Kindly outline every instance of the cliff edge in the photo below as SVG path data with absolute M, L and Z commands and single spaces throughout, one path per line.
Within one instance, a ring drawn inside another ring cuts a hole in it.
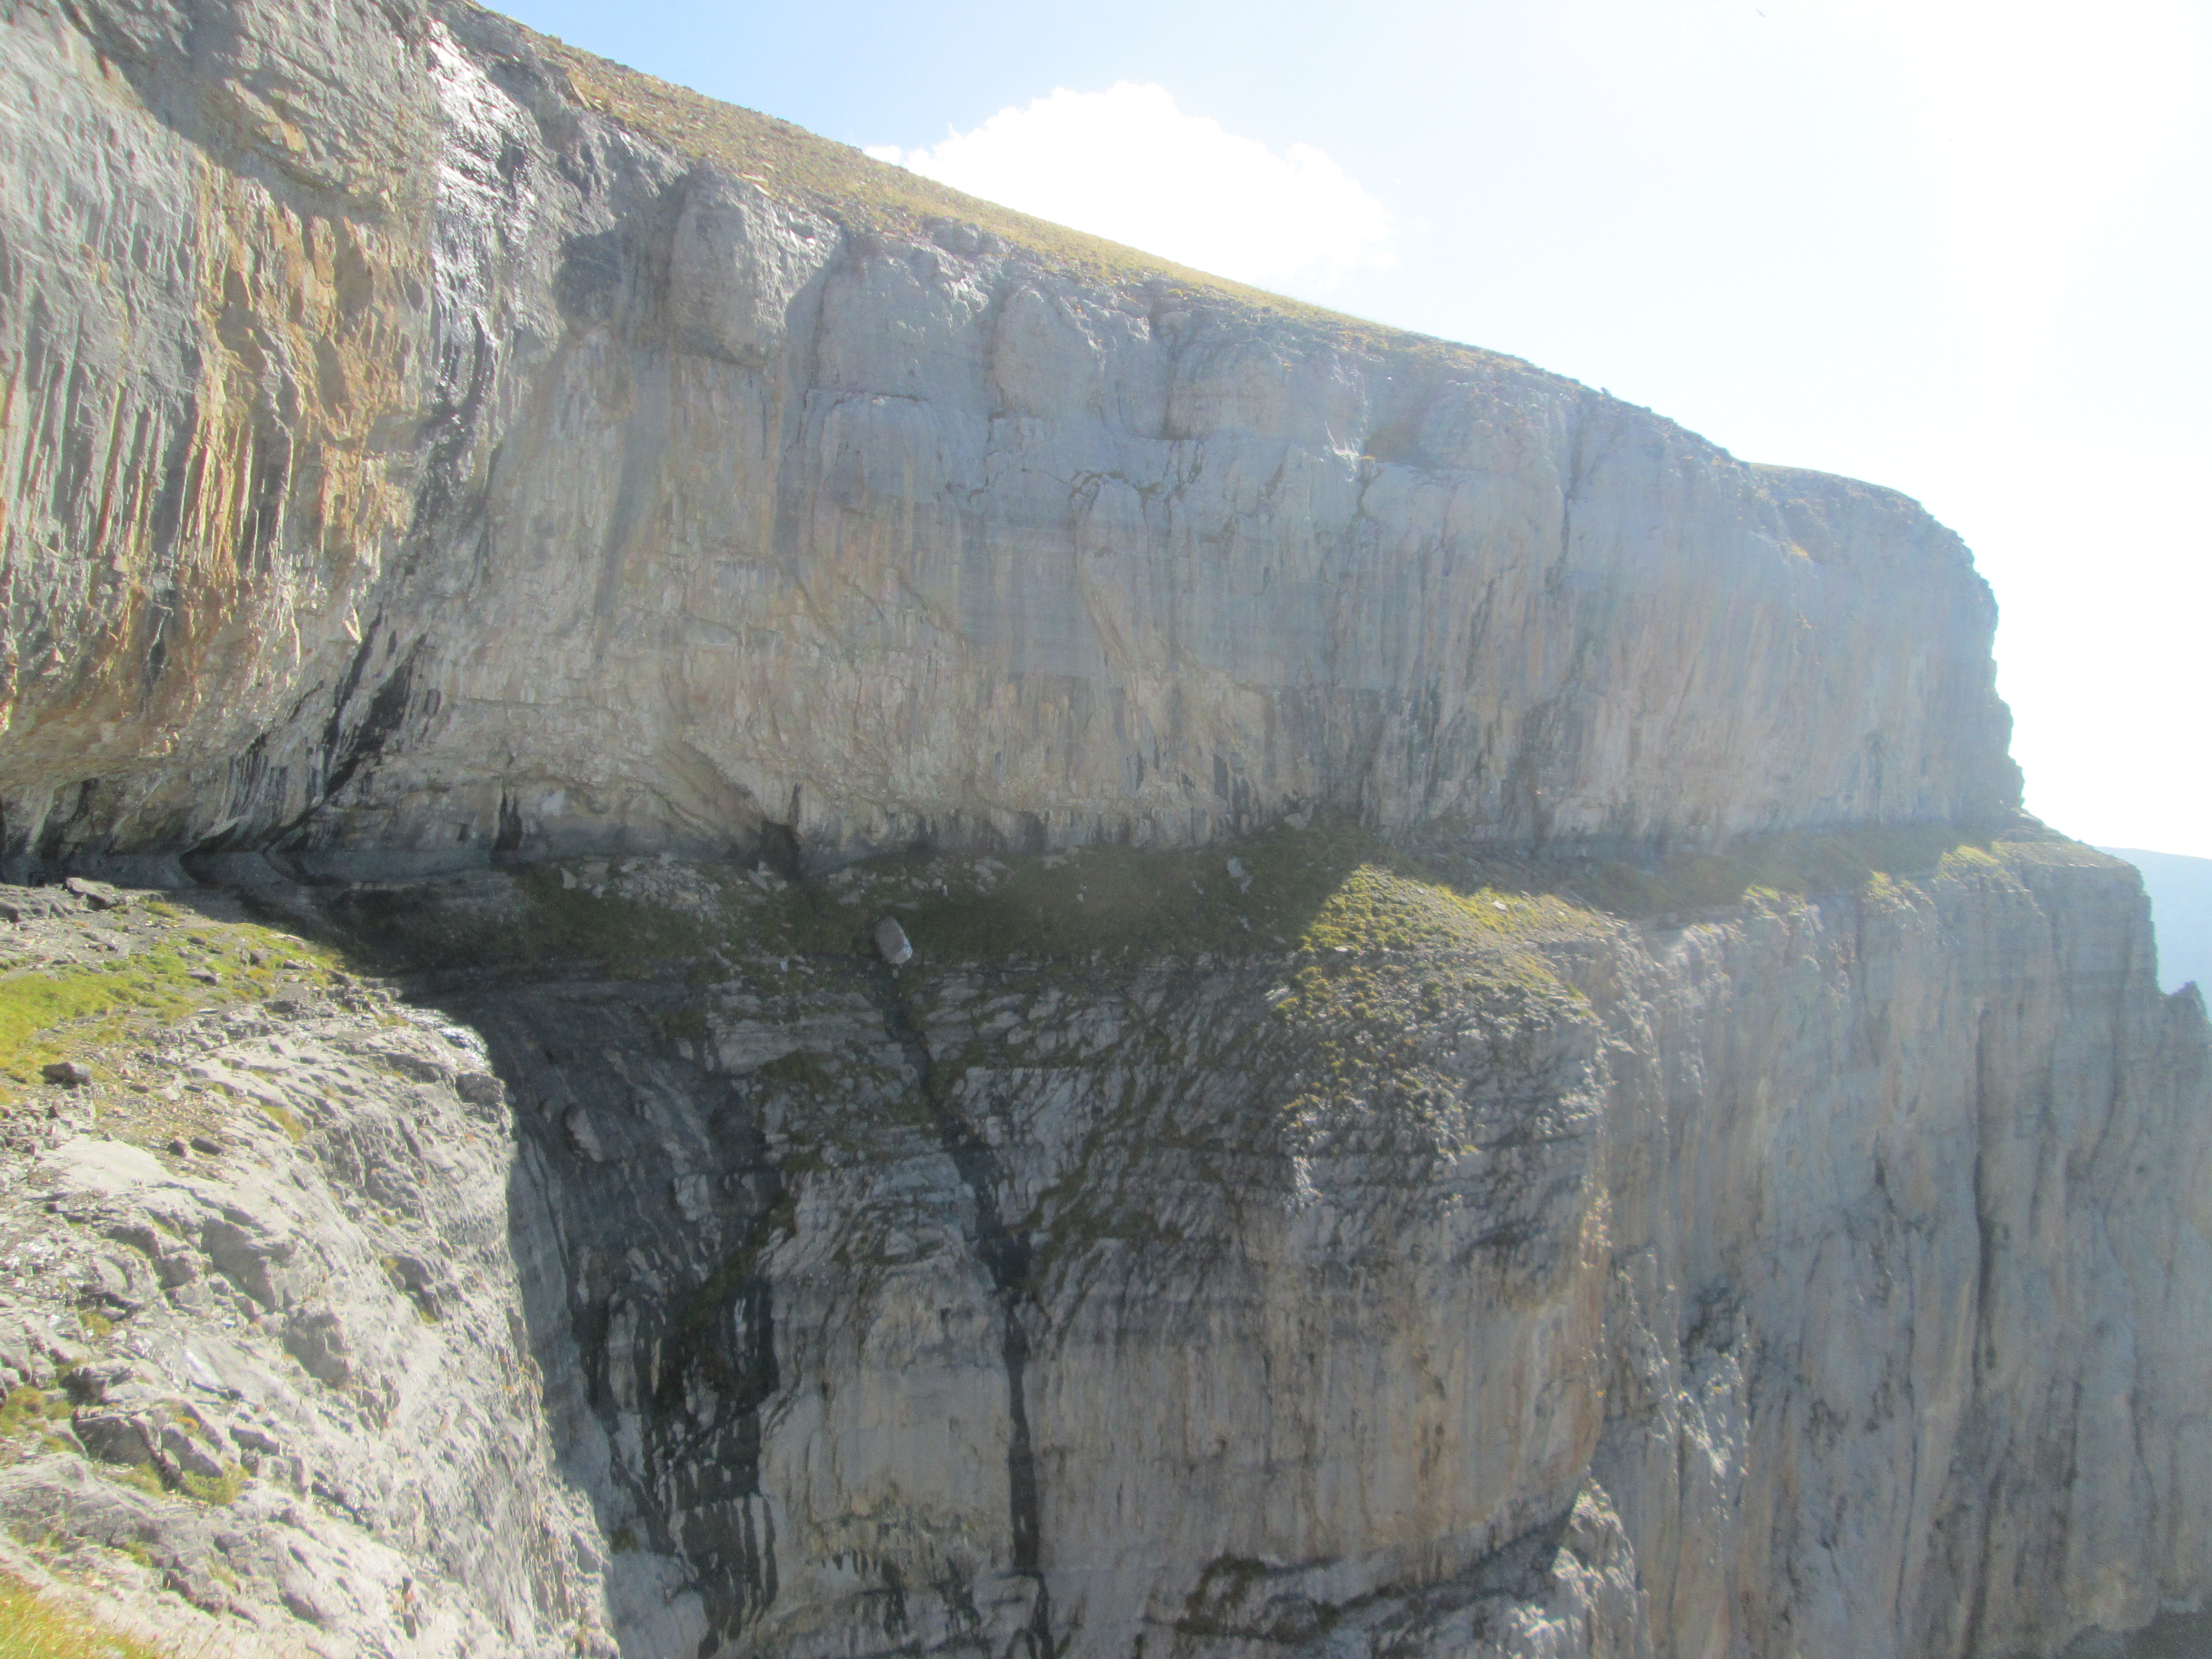
M 1956 538 L 1892 492 L 1741 463 L 1658 418 L 1516 362 L 1332 317 L 1042 225 L 575 52 L 456 0 L 22 0 L 0 32 L 0 1570 L 104 1602 L 185 1652 L 1008 1659 L 2093 1659 L 2175 1651 L 2212 1624 L 2212 1036 L 2197 994 L 2159 994 L 2142 885 L 2128 867 L 2019 816 L 1985 589 Z
M 2212 1052 L 2200 998 L 2158 994 L 2135 873 L 2047 831 L 1804 838 L 1656 869 L 1422 862 L 1351 826 L 1317 822 L 1201 851 L 899 855 L 793 882 L 722 862 L 584 858 L 428 882 L 150 895 L 0 888 L 0 1566 L 95 1585 L 188 1653 L 571 1656 L 1002 1655 L 1016 1659 L 2158 1659 L 2212 1632 L 2212 1446 L 2200 1393 L 2212 1356 Z M 896 915 L 915 954 L 894 970 L 872 939 Z
M 1206 842 L 1316 805 L 1395 830 L 1443 824 L 1508 845 L 1690 846 L 1811 824 L 1997 819 L 2019 799 L 1989 653 L 1995 608 L 1957 539 L 1898 495 L 1830 477 L 1747 465 L 1662 420 L 1515 361 L 1381 330 L 1206 280 L 957 196 L 782 125 L 659 86 L 468 6 L 101 3 L 15 11 L 0 126 L 0 350 L 9 368 L 0 447 L 0 840 L 18 872 L 140 853 L 270 851 L 305 871 L 428 871 L 505 854 L 793 848 L 813 860 L 926 841 L 988 848 Z

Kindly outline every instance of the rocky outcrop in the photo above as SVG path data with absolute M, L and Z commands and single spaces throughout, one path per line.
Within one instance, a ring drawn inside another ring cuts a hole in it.
M 2132 1629 L 2212 1583 L 2212 1486 L 2192 1390 L 2212 1354 L 2212 1262 L 2202 1223 L 2207 1043 L 2199 1002 L 2157 995 L 2132 877 L 2085 849 L 2049 841 L 1955 854 L 1931 876 L 1838 899 L 1755 902 L 1689 924 L 1627 926 L 1553 896 L 1474 896 L 1362 872 L 1307 924 L 1304 952 L 908 970 L 801 957 L 763 963 L 681 1004 L 563 983 L 471 1005 L 518 1082 L 564 1265 L 574 1385 L 603 1436 L 614 1513 L 696 1574 L 704 1637 L 779 1654 L 903 1647 L 1073 1651 L 2052 1654 L 2085 1628 Z M 1264 882 L 1304 855 L 1293 838 L 1243 860 Z
M 1504 842 L 1705 843 L 1798 825 L 2001 817 L 2019 794 L 1988 656 L 1994 607 L 1957 540 L 1901 496 L 1826 476 L 1745 465 L 1662 420 L 1514 361 L 1373 330 L 1153 269 L 741 112 L 684 98 L 461 4 L 289 8 L 93 0 L 12 12 L 0 120 L 0 347 L 10 413 L 1 438 L 0 813 L 19 870 L 117 854 L 277 848 L 319 870 L 447 866 L 498 853 L 789 846 L 825 858 L 881 846 L 1199 842 L 1317 802 L 1398 828 L 1443 823 Z
M 1304 312 L 967 201 L 776 124 L 656 86 L 462 4 L 23 0 L 0 26 L 0 857 L 67 884 L 0 892 L 0 1508 L 9 1570 L 89 1583 L 195 1650 L 670 1655 L 1648 1659 L 2079 1659 L 2201 1627 L 2212 1582 L 2208 1031 L 2197 994 L 2159 995 L 2141 889 L 2127 868 L 2021 820 L 1988 651 L 1994 610 L 1958 542 L 1901 497 L 1838 479 L 1745 465 L 1650 415 L 1512 362 Z M 175 883 L 166 902 L 86 878 Z
M 1946 1659 L 2097 1652 L 2212 1589 L 2212 1448 L 2196 1397 L 2212 1353 L 2206 1021 L 2197 995 L 2156 993 L 2141 891 L 2127 867 L 2048 834 L 1887 859 L 1911 871 L 1791 894 L 1771 863 L 1732 872 L 1734 902 L 1579 865 L 1417 869 L 1357 836 L 1316 826 L 1212 854 L 911 860 L 797 885 L 708 866 L 585 863 L 432 886 L 258 894 L 402 972 L 407 1003 L 309 969 L 307 989 L 226 980 L 210 1006 L 129 1056 L 80 1046 L 96 1083 L 40 1092 L 65 1114 L 20 1182 L 9 1248 L 110 1257 L 46 1279 L 20 1377 L 65 1389 L 63 1445 L 0 1470 L 0 1506 L 19 1534 L 149 1552 L 161 1583 L 237 1632 L 365 1653 L 406 1626 L 428 1651 L 1280 1655 L 1770 1656 L 1845 1651 Z M 221 1153 L 165 1153 L 162 1073 L 187 1077 Z M 872 935 L 890 914 L 916 954 L 893 969 Z M 76 1305 L 114 1321 L 100 1335 L 51 1336 Z M 195 1450 L 233 1487 L 195 1487 Z
M 8 1091 L 0 1138 L 0 1547 L 10 1571 L 94 1595 L 102 1618 L 136 1626 L 169 1651 L 212 1654 L 570 1653 L 591 1650 L 606 1541 L 578 1492 L 558 1473 L 508 1233 L 514 1121 L 478 1035 L 357 983 L 303 940 L 251 925 L 220 895 L 108 914 L 0 890 L 6 911 L 8 1061 L 37 1076 L 15 1048 L 26 993 L 61 1000 L 95 985 L 99 1015 L 69 1031 L 82 1081 Z

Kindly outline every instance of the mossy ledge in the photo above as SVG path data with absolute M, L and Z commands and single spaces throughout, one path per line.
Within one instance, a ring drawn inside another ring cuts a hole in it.
M 915 851 L 861 861 L 797 882 L 757 865 L 615 858 L 570 860 L 435 882 L 316 891 L 285 920 L 324 924 L 358 964 L 385 974 L 438 976 L 596 973 L 613 979 L 672 976 L 712 983 L 738 962 L 872 954 L 869 933 L 882 916 L 896 918 L 924 962 L 1014 964 L 1134 957 L 1240 958 L 1286 954 L 1473 949 L 1510 955 L 1632 925 L 1671 926 L 1767 898 L 1850 894 L 1878 897 L 1902 884 L 1937 877 L 2002 877 L 2026 862 L 2108 860 L 2027 818 L 1990 828 L 1913 825 L 1748 838 L 1722 854 L 1693 854 L 1644 863 L 1511 858 L 1470 843 L 1396 844 L 1348 821 L 1318 820 L 1200 849 L 1158 850 L 1113 846 L 1027 855 Z M 670 1036 L 698 1035 L 680 1014 Z
M 40 1081 L 43 1067 L 53 1062 L 77 1060 L 98 1075 L 108 1055 L 199 1011 L 263 1001 L 289 991 L 328 986 L 349 977 L 342 951 L 252 920 L 201 915 L 184 903 L 151 896 L 118 910 L 78 918 L 65 956 L 17 945 L 0 957 L 0 1105 Z

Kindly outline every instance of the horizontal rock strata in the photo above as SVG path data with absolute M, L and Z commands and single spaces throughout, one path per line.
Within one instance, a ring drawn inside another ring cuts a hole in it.
M 1893 493 L 1737 460 L 1651 415 L 1514 362 L 1322 315 L 1035 223 L 574 52 L 455 0 L 282 8 L 252 0 L 23 0 L 0 32 L 0 1567 L 106 1604 L 191 1652 L 1012 1658 L 2088 1659 L 2203 1639 L 2212 1585 L 2212 1110 L 2203 1000 L 2158 994 L 2142 890 L 2128 868 L 2023 820 L 1989 651 L 1995 610 L 1957 539 Z
M 260 894 L 402 972 L 412 1009 L 311 969 L 301 990 L 226 963 L 206 1008 L 130 1056 L 81 1048 L 96 1082 L 34 1092 L 63 1112 L 11 1199 L 6 1249 L 72 1264 L 36 1293 L 112 1322 L 73 1340 L 0 1288 L 0 1361 L 59 1399 L 61 1443 L 0 1470 L 0 1511 L 88 1541 L 146 1538 L 172 1594 L 222 1620 L 346 1655 L 395 1639 L 404 1580 L 425 1652 L 1303 1654 L 2057 1656 L 2197 1605 L 2212 1582 L 2212 1451 L 2196 1395 L 2212 1353 L 2205 1021 L 2197 994 L 2158 994 L 2133 872 L 2056 837 L 1960 844 L 1917 873 L 1725 901 L 1539 865 L 1428 876 L 1316 828 L 1210 854 L 905 860 L 798 885 L 725 867 L 589 862 L 431 887 Z M 223 1151 L 171 1154 L 159 1139 L 173 1110 L 198 1110 Z M 916 955 L 895 970 L 872 941 L 880 915 L 902 915 Z M 67 915 L 17 925 L 95 941 L 114 926 Z M 196 1452 L 235 1489 L 195 1488 Z M 294 1584 L 288 1539 L 325 1589 Z
M 1198 842 L 1318 802 L 1396 828 L 1445 823 L 1503 842 L 1698 842 L 1798 825 L 1986 817 L 2018 800 L 1988 653 L 1995 611 L 1958 540 L 1903 497 L 1836 477 L 1744 465 L 1661 419 L 1514 361 L 1365 328 L 1142 264 L 969 202 L 1007 234 L 913 209 L 920 181 L 799 133 L 646 83 L 463 5 L 40 3 L 11 13 L 0 117 L 0 337 L 10 414 L 0 435 L 0 837 L 21 871 L 99 855 L 277 848 L 317 868 L 427 868 L 508 853 L 787 845 L 825 859 L 877 846 Z

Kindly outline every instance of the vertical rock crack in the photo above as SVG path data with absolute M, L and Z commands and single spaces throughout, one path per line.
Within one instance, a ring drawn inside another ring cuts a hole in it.
M 886 1028 L 914 1071 L 940 1144 L 974 1201 L 975 1251 L 991 1279 L 1000 1314 L 1002 1362 L 1006 1381 L 1009 1426 L 1007 1462 L 1012 1571 L 1034 1585 L 1035 1598 L 1024 1638 L 1030 1659 L 1049 1659 L 1054 1651 L 1049 1593 L 1041 1567 L 1040 1503 L 1036 1459 L 1026 1404 L 1026 1371 L 1030 1349 L 1022 1305 L 1036 1302 L 1030 1234 L 1006 1224 L 998 1198 L 1008 1180 L 997 1154 L 975 1125 L 963 1116 L 947 1097 L 925 1039 L 899 990 L 892 968 L 871 959 L 869 983 Z

